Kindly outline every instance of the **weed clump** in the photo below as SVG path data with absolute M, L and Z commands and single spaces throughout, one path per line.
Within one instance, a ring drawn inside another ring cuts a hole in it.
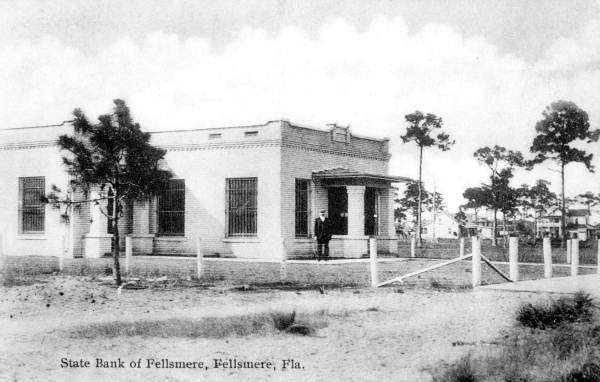
M 535 329 L 541 329 L 556 328 L 564 323 L 587 322 L 591 321 L 594 303 L 592 298 L 588 293 L 580 292 L 575 293 L 574 297 L 563 297 L 551 302 L 550 304 L 527 304 L 520 307 L 517 313 L 517 321 L 523 326 Z
M 451 364 L 445 364 L 434 374 L 432 381 L 435 382 L 478 382 L 480 379 L 477 374 L 470 356 L 466 356 Z

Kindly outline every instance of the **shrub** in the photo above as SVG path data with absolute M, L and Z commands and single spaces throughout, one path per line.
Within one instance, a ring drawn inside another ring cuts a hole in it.
M 470 356 L 466 356 L 451 364 L 445 364 L 433 373 L 432 382 L 478 382 L 480 379 L 475 370 L 474 365 Z
M 296 312 L 294 310 L 292 313 L 276 312 L 272 313 L 271 315 L 273 322 L 275 328 L 280 331 L 284 331 L 293 325 L 295 321 L 296 316 Z
M 567 382 L 596 382 L 600 381 L 600 365 L 593 363 L 586 363 L 580 367 L 572 369 L 567 375 L 562 378 L 562 381 Z
M 517 313 L 517 320 L 522 326 L 538 329 L 556 328 L 564 323 L 586 322 L 591 320 L 593 311 L 593 299 L 589 294 L 579 291 L 572 297 L 562 297 L 550 303 L 527 304 L 520 307 Z

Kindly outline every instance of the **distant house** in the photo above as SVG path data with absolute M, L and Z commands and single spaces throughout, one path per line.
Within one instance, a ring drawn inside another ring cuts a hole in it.
M 494 236 L 492 234 L 493 230 L 493 219 L 482 217 L 476 217 L 472 214 L 467 214 L 467 222 L 465 227 L 469 236 L 479 235 L 481 238 L 490 239 Z M 519 233 L 518 229 L 515 221 L 507 220 L 506 223 L 501 219 L 497 219 L 496 226 L 496 236 L 501 236 L 507 234 Z
M 595 232 L 598 228 L 590 223 L 590 212 L 586 209 L 569 209 L 567 213 L 566 228 L 568 236 L 572 238 L 577 238 L 584 241 L 593 236 Z M 557 212 L 557 213 L 541 217 L 537 225 L 537 232 L 538 236 L 549 235 L 553 237 L 558 237 L 562 236 L 561 212 Z
M 436 214 L 434 222 L 433 214 L 431 213 L 424 214 L 422 228 L 422 238 L 424 239 L 431 240 L 435 238 L 440 239 L 445 239 L 458 238 L 460 233 L 459 224 L 454 218 L 453 214 L 445 211 L 441 211 Z

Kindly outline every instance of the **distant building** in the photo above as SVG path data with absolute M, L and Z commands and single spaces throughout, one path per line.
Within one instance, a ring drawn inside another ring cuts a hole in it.
M 423 239 L 431 240 L 435 238 L 440 239 L 447 239 L 458 238 L 460 233 L 459 225 L 452 214 L 446 211 L 440 211 L 436 213 L 434 224 L 433 214 L 429 213 L 423 214 L 422 235 Z
M 567 210 L 566 228 L 568 236 L 572 238 L 577 238 L 584 241 L 593 236 L 598 228 L 590 223 L 591 219 L 590 213 L 588 209 L 571 209 Z M 538 220 L 537 229 L 538 236 L 548 235 L 554 237 L 562 237 L 562 225 L 561 221 L 562 214 L 559 212 L 554 214 L 543 216 Z

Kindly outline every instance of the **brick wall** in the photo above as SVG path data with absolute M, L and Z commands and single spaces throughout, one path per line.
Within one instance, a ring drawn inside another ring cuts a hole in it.
M 284 125 L 282 132 L 281 171 L 281 235 L 285 238 L 288 256 L 312 256 L 312 242 L 303 238 L 295 238 L 295 178 L 312 179 L 312 173 L 322 170 L 341 167 L 361 172 L 376 174 L 387 174 L 388 166 L 387 146 L 384 141 L 378 140 L 353 137 L 349 144 L 331 141 L 329 132 L 310 129 L 289 125 Z M 314 204 L 308 206 L 311 211 L 309 215 L 309 232 L 313 230 L 312 223 L 321 209 L 327 209 L 327 190 L 319 184 L 313 184 L 311 191 Z

